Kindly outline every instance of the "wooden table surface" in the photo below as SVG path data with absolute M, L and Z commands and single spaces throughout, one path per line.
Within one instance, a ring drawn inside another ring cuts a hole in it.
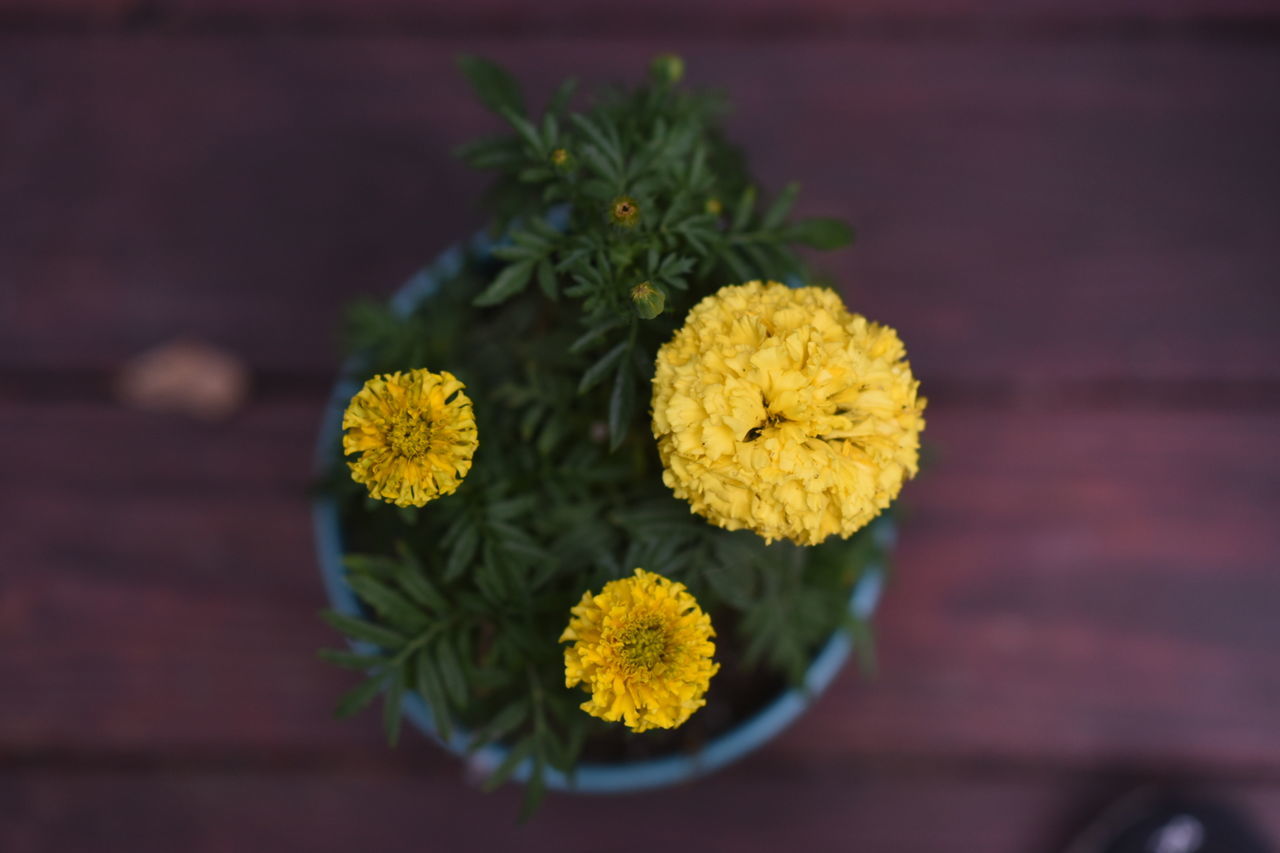
M 1251 0 L 995 1 L 976 11 L 944 0 L 677 2 L 322 0 L 0 0 L 0 793 L 0 851 L 657 850 L 1050 851 L 1107 796 L 1151 780 L 1205 789 L 1251 813 L 1280 839 L 1280 4 Z M 486 796 L 464 781 L 460 764 L 417 736 L 390 752 L 374 718 L 335 722 L 329 709 L 352 679 L 313 657 L 333 636 L 314 615 L 323 604 L 305 501 L 311 442 L 336 355 L 341 306 L 357 295 L 384 295 L 444 247 L 478 227 L 481 178 L 449 157 L 453 144 L 494 126 L 461 85 L 452 60 L 464 49 L 502 60 L 542 93 L 567 73 L 592 81 L 635 76 L 654 52 L 682 52 L 692 81 L 725 87 L 738 103 L 730 124 L 768 186 L 801 180 L 804 214 L 845 216 L 860 225 L 860 245 L 824 259 L 854 309 L 900 328 L 929 398 L 930 470 L 909 486 L 896 576 L 878 616 L 881 674 L 872 682 L 847 671 L 805 719 L 749 760 L 690 787 L 626 798 L 552 797 L 534 824 L 514 826 L 516 790 Z M 247 360 L 255 383 L 250 403 L 227 423 L 207 424 L 127 409 L 113 400 L 110 378 L 131 356 L 180 335 L 202 338 Z

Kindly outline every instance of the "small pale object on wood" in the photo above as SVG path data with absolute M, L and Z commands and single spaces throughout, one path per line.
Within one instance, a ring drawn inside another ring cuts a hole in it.
M 126 406 L 149 411 L 174 412 L 198 419 L 211 421 L 226 419 L 245 403 L 249 387 L 248 369 L 244 362 L 233 354 L 203 342 L 189 339 L 178 339 L 147 351 L 131 359 L 117 374 L 115 386 L 117 396 Z

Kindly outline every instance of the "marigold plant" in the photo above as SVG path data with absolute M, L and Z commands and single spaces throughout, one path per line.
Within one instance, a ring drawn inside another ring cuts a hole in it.
M 838 629 L 854 631 L 865 651 L 868 626 L 849 609 L 850 590 L 883 557 L 870 526 L 916 469 L 923 403 L 895 331 L 851 313 L 831 287 L 783 285 L 819 282 L 795 251 L 798 246 L 834 250 L 852 240 L 849 227 L 834 219 L 794 219 L 795 185 L 761 194 L 720 125 L 721 99 L 683 86 L 684 62 L 663 55 L 642 84 L 582 99 L 568 83 L 533 111 L 513 77 L 487 61 L 464 58 L 463 70 L 507 131 L 463 146 L 461 157 L 496 176 L 487 200 L 492 227 L 486 237 L 446 255 L 387 304 L 362 302 L 350 312 L 342 442 L 335 441 L 322 491 L 339 521 L 348 587 L 359 603 L 324 615 L 354 646 L 321 654 L 364 677 L 338 704 L 347 715 L 382 697 L 387 737 L 396 740 L 406 695 L 421 697 L 440 736 L 455 746 L 501 744 L 507 752 L 490 783 L 517 774 L 528 781 L 528 804 L 535 805 L 551 770 L 568 775 L 582 762 L 677 752 L 709 740 L 803 677 L 817 649 Z

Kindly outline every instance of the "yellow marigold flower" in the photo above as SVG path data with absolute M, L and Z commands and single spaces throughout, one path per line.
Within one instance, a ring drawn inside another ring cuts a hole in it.
M 367 381 L 350 402 L 343 417 L 343 453 L 361 455 L 348 463 L 354 479 L 367 487 L 371 496 L 401 506 L 423 506 L 432 499 L 453 493 L 470 469 L 478 441 L 471 401 L 462 390 L 466 386 L 449 372 L 433 373 L 425 369 L 379 375 Z
M 849 312 L 834 291 L 819 287 L 790 288 L 777 282 L 756 282 L 723 288 L 691 309 L 683 327 L 659 350 L 653 388 L 653 429 L 665 469 L 664 482 L 697 513 L 724 529 L 751 529 L 770 542 L 781 538 L 811 546 L 834 534 L 847 537 L 868 523 L 896 497 L 905 479 L 916 474 L 924 405 L 896 331 Z
M 608 721 L 622 720 L 634 732 L 681 726 L 705 701 L 705 691 L 718 666 L 712 659 L 714 648 L 711 621 L 683 585 L 637 567 L 633 577 L 608 582 L 599 594 L 585 593 L 579 604 L 572 608 L 570 621 L 559 641 L 574 643 L 565 649 L 566 687 L 582 684 L 592 695 L 580 708 L 592 715 Z

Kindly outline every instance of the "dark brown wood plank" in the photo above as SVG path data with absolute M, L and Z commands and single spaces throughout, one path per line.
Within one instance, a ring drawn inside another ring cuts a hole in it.
M 1277 620 L 1280 486 L 1276 412 L 1078 411 L 937 407 L 927 430 L 939 459 L 908 489 L 897 573 L 880 615 L 881 675 L 869 682 L 847 672 L 805 720 L 768 751 L 779 760 L 822 765 L 879 758 L 1090 767 L 1171 768 L 1231 777 L 1280 773 L 1280 624 Z M 251 755 L 259 752 L 383 755 L 377 721 L 333 722 L 328 709 L 350 678 L 313 660 L 314 649 L 333 638 L 313 615 L 323 604 L 302 491 L 318 402 L 262 403 L 224 427 L 195 425 L 83 404 L 11 405 L 0 411 L 0 443 L 16 448 L 0 482 L 5 569 L 0 604 L 0 680 L 20 699 L 0 703 L 0 752 L 33 758 L 61 753 Z
M 410 29 L 424 32 L 454 34 L 461 32 L 517 34 L 544 33 L 659 35 L 672 32 L 745 35 L 822 34 L 860 29 L 935 32 L 939 30 L 986 33 L 1013 26 L 1029 27 L 1031 32 L 1073 33 L 1084 27 L 1144 32 L 1167 25 L 1195 27 L 1233 22 L 1237 28 L 1273 22 L 1280 10 L 1274 0 L 1114 0 L 1040 0 L 1034 3 L 999 0 L 968 4 L 947 0 L 875 0 L 854 3 L 826 0 L 705 0 L 693 4 L 671 0 L 603 6 L 584 0 L 526 3 L 515 0 L 417 2 L 410 0 L 93 0 L 0 0 L 0 22 L 70 26 L 145 25 L 192 28 Z
M 0 88 L 0 268 L 8 285 L 0 318 L 0 368 L 101 369 L 174 334 L 195 333 L 234 350 L 262 370 L 329 371 L 341 306 L 358 293 L 385 294 L 451 241 L 470 233 L 480 221 L 471 204 L 483 182 L 449 157 L 451 145 L 494 126 L 464 91 L 451 60 L 462 49 L 491 53 L 542 91 L 568 72 L 593 80 L 636 75 L 653 52 L 675 48 L 689 56 L 690 78 L 730 89 L 739 104 L 732 125 L 772 187 L 794 177 L 805 183 L 804 213 L 848 216 L 861 227 L 862 244 L 826 262 L 856 309 L 902 328 L 919 373 L 927 379 L 1029 383 L 1063 380 L 1276 380 L 1280 366 L 1275 270 L 1280 266 L 1280 169 L 1280 112 L 1266 95 L 1280 87 L 1280 55 L 1265 43 L 1218 42 L 857 40 L 787 41 L 744 47 L 718 40 L 541 40 L 521 43 L 384 38 L 53 37 L 6 40 Z
M 717 777 L 687 788 L 632 797 L 552 798 L 532 825 L 515 827 L 515 791 L 486 796 L 438 774 L 396 779 L 359 777 L 311 778 L 296 776 L 141 778 L 116 775 L 0 777 L 8 819 L 0 821 L 0 844 L 19 853 L 41 849 L 112 850 L 126 832 L 136 853 L 182 848 L 194 852 L 267 847 L 276 850 L 422 850 L 424 835 L 440 850 L 555 850 L 559 851 L 685 849 L 776 850 L 783 843 L 802 849 L 837 849 L 851 837 L 877 851 L 959 850 L 1024 851 L 1028 841 L 1043 843 L 1045 821 L 1057 817 L 1063 794 L 1053 786 L 875 779 L 860 775 L 737 775 Z M 912 819 L 920 808 L 930 808 L 933 820 Z
M 439 773 L 392 776 L 362 773 L 321 776 L 286 773 L 245 775 L 193 774 L 180 777 L 112 772 L 0 774 L 0 846 L 13 853 L 49 850 L 212 853 L 229 850 L 321 851 L 363 849 L 386 851 L 454 850 L 609 851 L 688 849 L 754 851 L 846 849 L 850 844 L 879 853 L 964 852 L 1007 853 L 1057 849 L 1112 787 L 1101 780 L 989 777 L 963 779 L 928 773 L 789 771 L 756 765 L 679 789 L 625 797 L 551 797 L 532 824 L 516 826 L 516 791 L 485 795 Z M 1218 798 L 1253 816 L 1271 834 L 1280 836 L 1280 788 L 1260 786 L 1217 788 Z
M 879 617 L 882 674 L 872 682 L 848 677 L 814 710 L 812 724 L 795 728 L 779 749 L 873 751 L 927 756 L 959 750 L 972 759 L 1020 754 L 1077 766 L 1218 767 L 1270 772 L 1280 764 L 1280 631 L 1274 629 L 1270 603 L 1280 599 L 1276 562 L 1280 552 L 1280 454 L 1273 446 L 1280 420 L 1275 415 L 1062 413 L 1014 415 L 940 411 L 930 425 L 941 460 L 909 490 L 896 576 Z
M 61 25 L 73 25 L 81 28 L 108 25 L 118 25 L 132 14 L 136 14 L 143 4 L 137 0 L 46 0 L 42 3 L 35 0 L 0 0 L 0 26 Z
M 315 616 L 326 604 L 316 571 L 306 499 L 311 442 L 320 406 L 312 404 L 253 407 L 228 425 L 194 424 L 87 403 L 0 408 L 1 431 L 11 440 L 25 434 L 32 440 L 0 485 L 0 510 L 12 520 L 0 534 L 6 565 L 0 608 L 0 636 L 13 644 L 0 669 L 14 680 L 23 701 L 5 704 L 2 751 L 124 750 L 237 744 L 286 751 L 330 742 L 378 744 L 381 735 L 367 726 L 346 727 L 330 718 L 331 702 L 352 680 L 315 659 L 315 650 L 338 639 Z M 46 714 L 60 705 L 62 721 L 55 724 Z

